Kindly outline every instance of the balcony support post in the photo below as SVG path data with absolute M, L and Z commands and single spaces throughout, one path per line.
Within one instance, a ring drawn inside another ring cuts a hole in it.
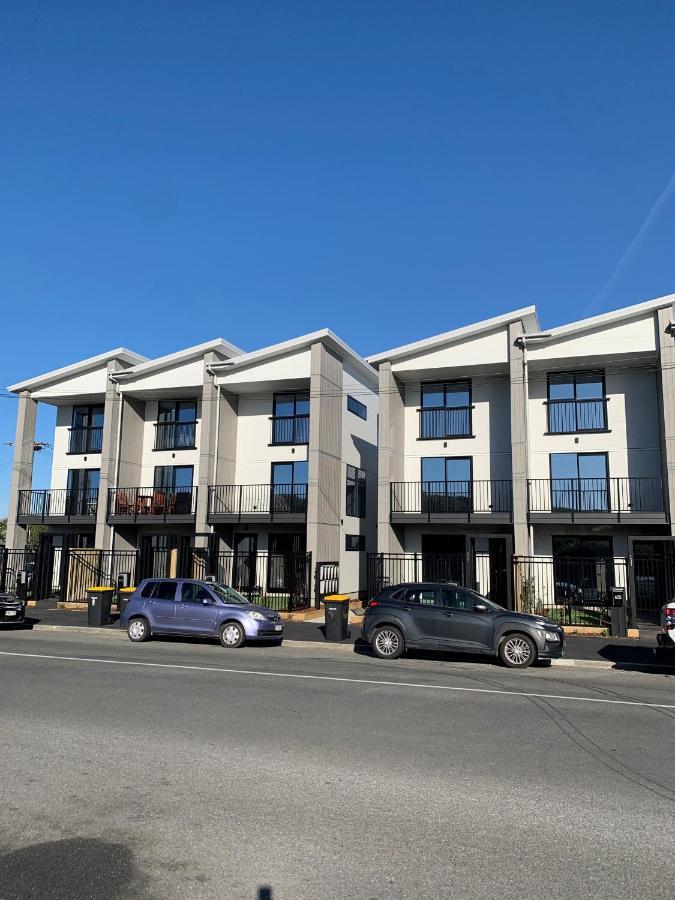
M 25 549 L 27 535 L 27 526 L 19 525 L 17 520 L 19 508 L 19 491 L 31 489 L 37 409 L 37 403 L 28 391 L 23 391 L 19 395 L 10 486 L 6 538 L 7 549 Z

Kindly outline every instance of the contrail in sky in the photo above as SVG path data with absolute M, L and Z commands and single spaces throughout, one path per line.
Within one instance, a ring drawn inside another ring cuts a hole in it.
M 623 268 L 644 235 L 675 191 L 675 171 L 669 182 L 649 212 L 639 230 L 624 252 L 610 277 L 603 287 L 582 312 L 584 318 L 596 311 L 616 282 Z

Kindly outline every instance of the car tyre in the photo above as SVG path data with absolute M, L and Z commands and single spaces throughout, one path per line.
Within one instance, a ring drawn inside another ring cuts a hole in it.
M 245 632 L 241 624 L 234 622 L 226 622 L 221 627 L 219 633 L 220 642 L 223 647 L 230 649 L 235 649 L 242 646 L 245 640 Z
M 383 625 L 374 631 L 371 641 L 371 648 L 375 656 L 381 659 L 386 659 L 390 660 L 399 658 L 403 653 L 405 649 L 405 643 L 403 635 L 398 627 L 390 625 Z
M 138 643 L 147 641 L 151 635 L 150 627 L 148 621 L 142 617 L 134 617 L 128 622 L 127 631 L 128 636 L 131 641 Z
M 527 635 L 523 633 L 514 633 L 505 636 L 500 643 L 499 648 L 499 655 L 500 659 L 505 666 L 511 668 L 523 669 L 532 665 L 537 659 L 537 652 L 536 647 L 532 639 Z

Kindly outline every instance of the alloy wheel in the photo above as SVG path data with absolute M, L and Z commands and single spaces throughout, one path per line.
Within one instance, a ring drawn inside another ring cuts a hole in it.
M 528 642 L 522 638 L 515 636 L 506 640 L 503 651 L 505 656 L 513 665 L 518 666 L 524 665 L 529 661 L 531 654 L 531 648 Z
M 377 633 L 375 642 L 378 652 L 383 656 L 390 656 L 396 653 L 399 648 L 400 643 L 400 639 L 397 633 L 389 629 L 384 629 Z

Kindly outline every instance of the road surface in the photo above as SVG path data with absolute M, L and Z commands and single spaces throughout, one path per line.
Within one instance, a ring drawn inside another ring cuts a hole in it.
M 135 646 L 114 635 L 0 632 L 0 758 L 4 775 L 0 792 L 0 898 L 263 898 L 501 898 L 505 896 L 565 898 L 672 897 L 675 884 L 675 676 L 664 674 L 553 668 L 511 673 L 494 663 L 458 662 L 426 656 L 386 663 L 353 652 L 353 648 L 246 648 L 229 652 L 214 644 L 165 639 Z

